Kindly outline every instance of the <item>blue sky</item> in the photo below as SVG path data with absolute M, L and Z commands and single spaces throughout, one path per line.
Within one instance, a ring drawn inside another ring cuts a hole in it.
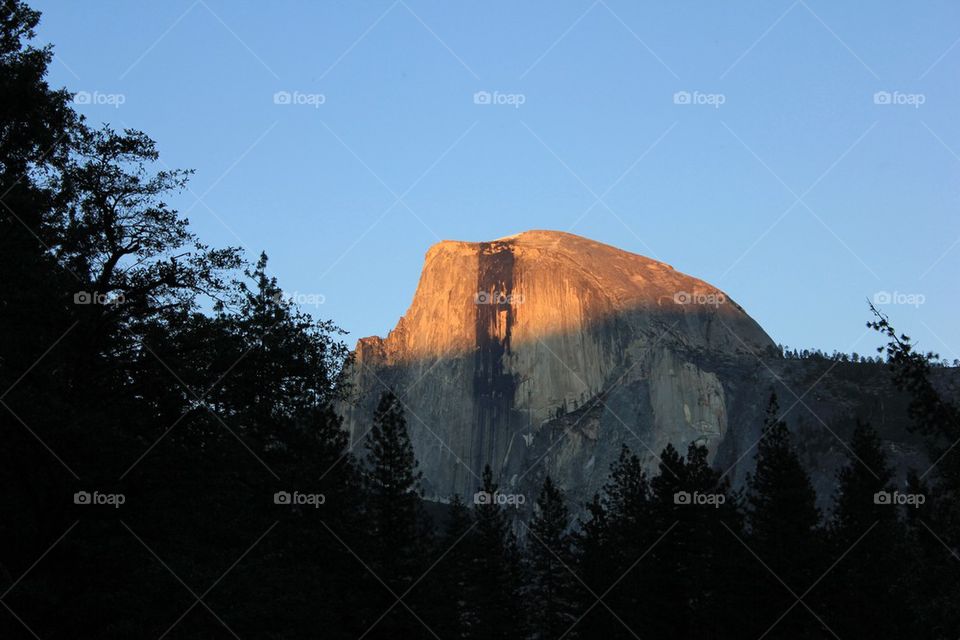
M 878 341 L 865 332 L 866 300 L 886 291 L 894 303 L 884 306 L 900 328 L 947 358 L 960 358 L 956 275 L 960 266 L 960 86 L 960 6 L 955 2 L 829 2 L 817 0 L 726 3 L 704 2 L 459 2 L 414 0 L 246 3 L 212 0 L 153 2 L 69 2 L 35 1 L 44 14 L 39 40 L 56 44 L 52 82 L 84 93 L 78 109 L 92 121 L 142 129 L 157 140 L 165 164 L 196 169 L 191 191 L 175 199 L 199 235 L 211 244 L 243 246 L 252 258 L 265 249 L 285 291 L 306 296 L 307 310 L 340 323 L 354 338 L 388 331 L 411 301 L 427 247 L 441 239 L 487 240 L 532 228 L 567 230 L 666 262 L 725 289 L 781 344 L 867 353 Z

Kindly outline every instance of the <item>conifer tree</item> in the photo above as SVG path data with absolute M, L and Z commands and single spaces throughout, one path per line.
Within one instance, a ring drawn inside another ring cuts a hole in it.
M 815 618 L 803 607 L 794 607 L 784 619 L 777 620 L 796 600 L 791 591 L 798 596 L 804 593 L 820 575 L 824 560 L 819 511 L 816 505 L 816 495 L 809 477 L 793 447 L 787 425 L 780 417 L 776 394 L 771 394 L 763 435 L 757 446 L 755 471 L 747 477 L 746 518 L 748 530 L 747 544 L 760 560 L 751 565 L 756 576 L 755 623 L 761 633 L 775 623 L 780 633 L 814 633 L 821 628 Z
M 421 482 L 422 478 L 408 433 L 402 405 L 393 392 L 384 392 L 373 416 L 373 425 L 365 445 L 367 450 L 366 465 L 364 478 L 367 496 L 367 523 L 373 571 L 392 591 L 399 598 L 413 587 L 425 569 L 427 533 L 421 502 Z M 403 605 L 396 605 L 376 627 L 373 637 L 388 637 L 422 630 L 421 624 Z M 392 605 L 394 597 L 386 600 L 388 606 Z
M 524 607 L 528 611 L 530 638 L 558 638 L 564 635 L 577 619 L 578 601 L 582 588 L 574 571 L 574 560 L 571 537 L 569 532 L 570 514 L 565 502 L 563 491 L 547 475 L 536 504 L 536 512 L 528 527 L 526 584 L 523 590 Z M 565 637 L 575 638 L 580 636 L 574 627 Z
M 668 444 L 661 453 L 658 465 L 658 474 L 650 479 L 652 520 L 656 534 L 664 537 L 651 552 L 645 568 L 648 578 L 644 588 L 649 590 L 650 605 L 659 613 L 646 623 L 647 629 L 655 635 L 677 634 L 681 637 L 687 637 L 689 624 L 691 620 L 689 594 L 691 590 L 690 559 L 692 522 L 695 512 L 700 511 L 680 498 L 684 495 L 690 495 L 686 462 L 672 444 Z
M 699 638 L 720 637 L 735 631 L 738 620 L 730 612 L 731 605 L 736 601 L 737 585 L 741 584 L 740 569 L 744 560 L 731 531 L 738 532 L 740 527 L 735 503 L 719 473 L 709 465 L 707 447 L 691 442 L 685 458 L 669 443 L 661 454 L 658 474 L 651 479 L 653 520 L 662 539 L 651 553 L 649 569 L 653 586 L 650 596 L 654 609 L 659 612 L 646 627 L 656 636 Z
M 855 635 L 874 638 L 899 638 L 905 634 L 903 606 L 907 600 L 904 590 L 906 575 L 904 532 L 892 496 L 897 489 L 893 486 L 893 471 L 889 468 L 877 433 L 867 424 L 857 421 L 849 446 L 847 464 L 837 472 L 837 487 L 828 529 L 830 557 L 842 559 L 824 580 L 818 599 L 830 613 L 828 624 L 841 637 Z
M 429 617 L 431 628 L 442 638 L 461 638 L 470 637 L 470 631 L 475 625 L 471 610 L 468 606 L 472 585 L 472 553 L 475 548 L 471 537 L 474 533 L 475 525 L 471 511 L 463 501 L 459 494 L 455 494 L 450 502 L 442 532 L 437 537 L 433 555 L 435 567 L 426 578 L 429 599 L 432 605 Z
M 742 524 L 735 495 L 730 491 L 728 479 L 708 463 L 708 448 L 692 442 L 688 448 L 683 472 L 684 490 L 691 498 L 688 504 L 692 508 L 680 510 L 681 518 L 676 530 L 663 543 L 670 544 L 685 537 L 686 552 L 681 559 L 688 577 L 685 601 L 689 603 L 688 622 L 683 629 L 677 630 L 692 638 L 707 638 L 730 637 L 739 633 L 742 628 L 740 612 L 745 605 L 744 595 L 751 586 L 744 574 L 744 568 L 752 560 L 734 535 L 742 537 Z
M 579 607 L 578 616 L 575 626 L 582 636 L 591 637 L 605 637 L 604 631 L 617 624 L 602 607 L 595 606 L 593 594 L 602 595 L 612 584 L 612 574 L 620 557 L 620 550 L 615 548 L 611 540 L 613 534 L 611 522 L 604 499 L 598 492 L 585 506 L 586 518 L 578 520 L 577 531 L 573 534 L 577 573 L 589 588 L 588 592 L 584 594 Z
M 576 545 L 581 576 L 590 588 L 580 614 L 584 617 L 575 627 L 583 637 L 598 637 L 619 636 L 630 631 L 641 633 L 651 620 L 650 589 L 652 577 L 650 547 L 656 541 L 657 531 L 653 518 L 650 485 L 640 459 L 623 445 L 618 459 L 611 467 L 610 476 L 602 491 L 587 507 L 589 517 L 581 526 Z M 595 596 L 604 595 L 602 604 L 595 604 Z
M 908 335 L 897 332 L 887 317 L 871 305 L 875 320 L 866 324 L 887 339 L 887 344 L 877 350 L 886 354 L 888 366 L 896 386 L 910 395 L 908 410 L 913 429 L 924 436 L 928 458 L 935 462 L 924 474 L 925 478 L 912 478 L 915 486 L 926 485 L 923 494 L 927 496 L 927 502 L 922 509 L 908 509 L 909 535 L 915 549 L 924 561 L 923 567 L 929 579 L 926 584 L 916 584 L 917 590 L 924 591 L 931 584 L 937 585 L 928 598 L 917 598 L 917 611 L 925 628 L 945 638 L 960 627 L 960 575 L 945 569 L 944 563 L 955 563 L 960 547 L 960 448 L 956 444 L 960 437 L 960 405 L 943 394 L 933 380 L 932 373 L 939 359 L 936 353 L 918 351 Z
M 519 596 L 520 560 L 516 540 L 503 506 L 499 505 L 493 497 L 498 494 L 498 485 L 494 482 L 491 468 L 487 464 L 483 470 L 481 486 L 475 496 L 474 517 L 476 524 L 475 534 L 472 538 L 472 555 L 471 588 L 468 593 L 468 603 L 469 617 L 473 622 L 469 632 L 471 638 L 504 640 L 517 637 L 518 626 L 522 628 L 523 615 Z

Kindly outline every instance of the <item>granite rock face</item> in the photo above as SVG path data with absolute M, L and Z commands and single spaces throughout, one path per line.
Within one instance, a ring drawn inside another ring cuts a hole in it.
M 386 338 L 374 337 L 359 339 L 352 376 L 357 401 L 342 410 L 354 442 L 365 436 L 377 397 L 392 387 L 405 404 L 411 436 L 424 475 L 427 497 L 446 499 L 452 494 L 473 495 L 484 464 L 490 464 L 505 490 L 530 492 L 548 472 L 577 500 L 587 498 L 605 482 L 609 467 L 624 443 L 653 466 L 668 441 L 681 450 L 695 440 L 707 445 L 718 464 L 736 462 L 740 449 L 750 445 L 754 427 L 737 432 L 739 424 L 757 425 L 763 410 L 754 390 L 770 382 L 770 370 L 762 361 L 780 356 L 775 344 L 739 305 L 718 289 L 662 263 L 571 234 L 546 231 L 531 231 L 489 242 L 439 242 L 428 251 L 415 297 L 406 313 Z

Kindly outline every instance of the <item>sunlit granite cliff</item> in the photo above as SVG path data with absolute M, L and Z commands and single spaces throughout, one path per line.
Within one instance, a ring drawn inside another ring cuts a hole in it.
M 667 441 L 682 449 L 694 439 L 706 443 L 714 456 L 728 438 L 732 416 L 747 410 L 755 418 L 756 398 L 750 397 L 750 407 L 742 407 L 735 391 L 758 376 L 759 356 L 772 357 L 777 346 L 748 314 L 723 292 L 705 282 L 672 269 L 669 265 L 571 234 L 551 231 L 531 231 L 489 242 L 442 241 L 429 249 L 411 307 L 386 338 L 371 337 L 359 339 L 352 377 L 358 402 L 344 411 L 353 439 L 363 437 L 378 395 L 389 387 L 401 396 L 429 497 L 444 498 L 453 493 L 472 494 L 484 464 L 491 464 L 504 486 L 518 488 L 547 471 L 586 496 L 602 483 L 623 442 L 652 462 Z

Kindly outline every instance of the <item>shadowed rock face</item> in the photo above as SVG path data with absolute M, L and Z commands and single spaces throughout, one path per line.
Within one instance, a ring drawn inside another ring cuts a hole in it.
M 476 313 L 473 387 L 474 415 L 473 424 L 479 426 L 474 431 L 471 460 L 474 470 L 487 462 L 482 458 L 485 452 L 497 450 L 497 439 L 511 438 L 518 425 L 513 420 L 518 377 L 509 367 L 512 331 L 516 316 L 513 297 L 520 294 L 514 292 L 515 255 L 506 245 L 495 243 L 480 243 L 478 250 L 478 271 L 474 303 Z M 506 427 L 498 429 L 497 424 Z
M 484 464 L 491 464 L 503 486 L 523 490 L 549 472 L 577 498 L 586 498 L 602 484 L 623 443 L 655 465 L 658 452 L 669 442 L 682 449 L 696 439 L 707 444 L 714 456 L 733 462 L 750 434 L 730 435 L 735 424 L 758 421 L 758 402 L 752 389 L 768 377 L 756 356 L 775 357 L 776 345 L 742 309 L 720 290 L 657 261 L 563 232 L 532 231 L 486 243 L 443 241 L 429 249 L 411 308 L 386 338 L 370 337 L 358 341 L 353 376 L 358 403 L 344 409 L 345 421 L 355 441 L 365 435 L 376 399 L 386 388 L 394 388 L 408 408 L 408 422 L 429 497 L 444 499 L 455 493 L 472 495 Z

